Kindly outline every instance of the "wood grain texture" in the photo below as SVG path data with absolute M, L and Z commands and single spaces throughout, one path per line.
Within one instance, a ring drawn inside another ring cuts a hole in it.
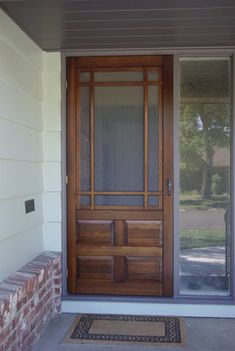
M 139 280 L 141 281 L 134 281 L 114 282 L 116 283 L 105 281 L 95 280 L 91 281 L 87 279 L 80 279 L 77 283 L 77 289 L 78 293 L 83 294 L 100 294 L 121 295 L 144 296 L 162 296 L 163 289 L 161 282 L 145 281 Z
M 78 274 L 77 278 L 80 279 L 92 280 L 107 281 L 112 281 L 113 279 L 113 258 L 111 257 L 78 257 L 78 262 L 77 260 L 78 268 Z
M 111 219 L 116 220 L 162 220 L 163 218 L 163 212 L 161 211 L 150 211 L 152 210 L 144 211 L 139 211 L 133 210 L 129 211 L 121 210 L 111 210 L 107 209 L 105 210 L 97 210 L 93 211 L 89 210 L 83 210 L 77 211 L 77 219 L 82 220 L 87 220 L 88 218 L 93 220 L 100 219 L 107 220 Z
M 172 115 L 172 58 L 167 56 L 125 56 L 123 57 L 87 57 L 75 58 L 67 62 L 71 66 L 70 71 L 75 72 L 75 78 L 69 76 L 71 86 L 74 90 L 68 100 L 73 105 L 68 112 L 68 141 L 68 152 L 73 154 L 68 156 L 69 170 L 73 172 L 69 186 L 69 193 L 70 209 L 75 212 L 68 212 L 69 224 L 69 265 L 71 272 L 69 279 L 74 279 L 70 286 L 70 292 L 93 294 L 106 294 L 156 296 L 170 296 L 172 292 L 172 197 L 167 191 L 167 178 L 172 175 L 172 139 Z M 143 83 L 145 88 L 143 117 L 144 123 L 143 137 L 144 143 L 144 163 L 143 167 L 144 181 L 144 191 L 138 192 L 127 191 L 101 192 L 95 192 L 95 120 L 94 71 L 99 70 L 129 70 L 141 69 L 144 73 Z M 90 182 L 91 186 L 90 191 L 86 192 L 79 190 L 79 158 L 76 157 L 82 138 L 74 133 L 73 127 L 81 125 L 76 120 L 79 116 L 78 112 L 79 97 L 77 93 L 79 85 L 77 83 L 76 70 L 89 70 L 91 79 L 89 84 L 91 93 L 89 105 L 90 127 L 90 160 L 91 167 Z M 148 192 L 149 172 L 149 162 L 148 158 L 149 140 L 148 105 L 148 86 L 147 71 L 153 67 L 162 72 L 162 84 L 159 88 L 159 135 L 159 188 L 159 192 Z M 144 206 L 95 206 L 95 194 L 114 196 L 140 194 L 145 197 Z M 91 208 L 81 209 L 77 200 L 82 195 L 88 195 L 91 199 Z M 161 206 L 153 209 L 148 208 L 148 199 L 149 195 L 158 195 Z M 78 189 L 71 185 L 77 180 Z
M 133 256 L 146 256 L 161 257 L 163 252 L 162 248 L 158 247 L 150 247 L 128 246 L 112 246 L 114 247 L 99 245 L 101 246 L 93 246 L 80 244 L 77 248 L 76 252 L 78 256 Z
M 162 229 L 163 231 L 162 225 L 162 221 L 126 221 L 126 231 L 125 235 L 126 239 L 126 245 L 131 246 L 159 246 L 161 247 L 163 243 L 163 236 Z
M 173 178 L 173 56 L 164 56 L 163 79 L 164 79 L 163 102 L 164 100 L 163 111 L 164 111 L 163 128 L 164 133 L 163 138 L 164 142 L 163 146 L 164 172 L 163 170 L 164 188 L 163 206 L 164 208 L 164 247 L 166 248 L 164 251 L 163 269 L 164 279 L 164 296 L 172 296 L 173 292 L 173 183 L 174 185 Z M 168 192 L 168 185 L 167 187 L 168 178 L 171 178 L 172 184 L 172 191 L 170 195 Z
M 94 221 L 89 220 L 85 221 L 78 221 L 77 224 L 77 244 L 92 245 L 108 245 L 112 246 L 114 243 L 114 222 L 112 221 Z
M 126 262 L 127 270 L 127 280 L 130 281 L 140 280 L 147 281 L 155 281 L 162 282 L 162 262 L 161 258 L 156 258 L 142 257 L 144 258 L 136 257 L 128 257 L 126 258 L 127 264 Z

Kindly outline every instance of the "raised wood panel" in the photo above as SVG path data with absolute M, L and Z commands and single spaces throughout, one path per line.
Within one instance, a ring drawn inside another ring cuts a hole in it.
M 77 210 L 76 216 L 77 215 L 77 220 L 87 220 L 88 218 L 92 220 L 100 219 L 105 220 L 158 220 L 162 220 L 163 218 L 163 212 L 161 211 L 150 211 L 152 210 L 144 211 L 137 211 L 133 210 L 129 211 L 123 210 L 110 210 L 106 209 L 108 210 L 94 210 L 96 211 L 88 210 Z
M 125 241 L 127 246 L 162 246 L 162 221 L 126 221 Z
M 162 283 L 158 282 L 150 281 L 145 281 L 144 284 L 140 281 L 118 282 L 112 283 L 114 282 L 95 280 L 91 281 L 87 279 L 81 279 L 77 281 L 77 291 L 81 294 L 109 294 L 116 295 L 151 296 L 162 296 L 163 286 L 162 288 Z
M 147 256 L 156 256 L 161 257 L 163 252 L 162 248 L 158 247 L 142 247 L 114 246 L 92 246 L 80 244 L 77 248 L 77 255 L 80 256 L 88 256 L 92 255 L 97 256 Z
M 139 258 L 133 257 L 126 257 L 126 261 L 127 279 L 128 281 L 135 280 L 142 280 L 146 281 L 150 280 L 162 282 L 162 259 L 160 258 L 149 259 L 148 257 Z
M 89 221 L 78 221 L 77 224 L 77 242 L 86 245 L 113 245 L 114 241 L 113 229 L 114 225 L 113 226 L 113 221 L 93 221 L 87 220 Z
M 77 261 L 78 273 L 78 278 L 82 279 L 93 280 L 99 280 L 104 281 L 102 280 L 107 280 L 111 281 L 113 278 L 113 261 L 112 257 L 78 257 Z

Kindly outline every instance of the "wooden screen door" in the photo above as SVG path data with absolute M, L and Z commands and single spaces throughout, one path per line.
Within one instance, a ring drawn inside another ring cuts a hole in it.
M 85 294 L 101 294 L 159 296 L 172 296 L 172 135 L 172 56 L 160 56 L 75 57 L 67 58 L 67 160 L 68 182 L 67 190 L 68 198 L 68 287 L 70 293 Z

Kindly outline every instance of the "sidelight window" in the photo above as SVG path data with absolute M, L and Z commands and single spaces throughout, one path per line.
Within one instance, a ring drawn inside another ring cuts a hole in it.
M 231 188 L 230 184 L 231 162 L 231 116 L 230 57 L 195 57 L 193 58 L 181 58 L 180 63 L 180 291 L 181 295 L 207 295 L 230 296 L 231 259 L 231 235 L 230 230 Z

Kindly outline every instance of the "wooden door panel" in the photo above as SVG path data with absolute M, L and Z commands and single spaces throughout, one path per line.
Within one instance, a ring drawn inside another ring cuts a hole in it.
M 162 246 L 162 221 L 126 221 L 126 228 L 125 237 L 126 245 L 131 246 Z
M 101 221 L 84 220 L 82 221 L 77 221 L 77 240 L 78 244 L 89 245 L 109 245 L 109 246 L 113 245 L 114 241 L 114 222 L 112 221 Z
M 172 177 L 173 168 L 172 117 L 172 56 L 158 56 L 88 57 L 79 58 L 73 57 L 67 59 L 67 127 L 68 221 L 68 284 L 70 293 L 157 296 L 171 296 L 173 291 L 172 278 L 173 267 L 172 262 L 173 251 L 172 226 L 173 199 L 168 187 L 168 179 Z M 138 79 L 131 80 L 132 74 L 125 80 L 125 72 L 137 73 Z M 112 77 L 121 74 L 121 79 L 110 81 L 111 73 L 115 73 Z M 97 79 L 97 75 L 106 77 L 108 72 L 109 80 Z M 79 74 L 87 72 L 85 81 Z
M 142 279 L 144 285 L 145 281 L 155 281 L 162 282 L 162 260 L 161 258 L 157 258 L 151 259 L 148 257 L 126 257 L 126 270 L 127 280 L 130 281 L 136 280 L 141 281 Z
M 161 257 L 162 255 L 163 249 L 159 247 L 143 247 L 135 246 L 137 247 L 131 246 L 106 246 L 98 245 L 94 246 L 90 245 L 84 245 L 80 244 L 82 245 L 77 245 L 77 247 L 76 252 L 78 256 L 92 256 L 90 255 L 99 256 L 147 256 L 152 257 L 157 256 Z
M 78 256 L 77 263 L 77 270 L 78 274 L 77 279 L 97 280 L 98 281 L 112 281 L 113 279 L 113 258 L 111 257 L 82 257 Z
M 83 220 L 77 222 L 79 239 L 77 245 L 78 267 L 77 284 L 79 292 L 94 293 L 104 293 L 121 294 L 121 291 L 126 294 L 134 294 L 141 295 L 142 289 L 134 293 L 135 286 L 142 285 L 145 287 L 145 294 L 150 295 L 161 295 L 162 289 L 162 259 L 163 251 L 161 245 L 162 225 L 161 221 L 128 221 L 118 220 L 101 221 L 93 220 Z
M 141 280 L 120 282 L 112 282 L 96 280 L 80 279 L 77 283 L 76 287 L 76 291 L 81 294 L 91 294 L 121 295 L 144 296 L 162 296 L 163 292 L 163 284 L 159 282 L 152 281 L 145 281 Z

